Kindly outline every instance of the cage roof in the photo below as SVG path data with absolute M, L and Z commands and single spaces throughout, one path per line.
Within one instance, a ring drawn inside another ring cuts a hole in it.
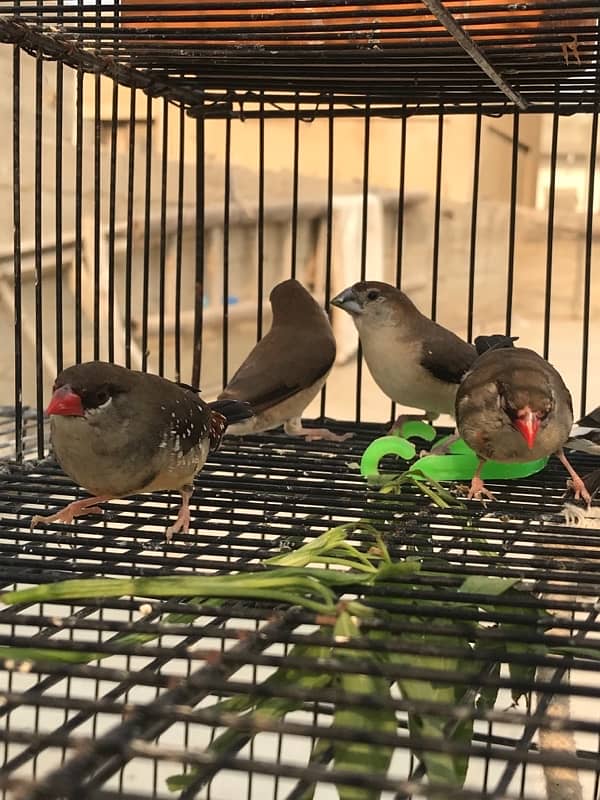
M 366 105 L 372 114 L 397 115 L 482 110 L 489 113 L 554 111 L 596 110 L 600 99 L 600 69 L 598 65 L 598 0 L 541 0 L 515 4 L 490 0 L 465 0 L 443 4 L 437 0 L 339 3 L 331 0 L 236 0 L 193 2 L 160 2 L 156 0 L 123 0 L 115 3 L 32 2 L 0 3 L 0 39 L 89 71 L 100 72 L 181 103 L 196 113 L 212 116 L 299 115 L 307 116 L 363 114 Z

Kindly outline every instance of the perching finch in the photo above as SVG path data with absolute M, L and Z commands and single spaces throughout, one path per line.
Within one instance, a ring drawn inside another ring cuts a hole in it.
M 475 348 L 444 327 L 427 318 L 401 290 L 381 282 L 368 281 L 357 283 L 338 294 L 331 302 L 351 315 L 357 329 L 366 363 L 376 384 L 392 400 L 400 404 L 424 410 L 426 418 L 432 420 L 442 413 L 454 416 L 455 398 L 459 382 L 477 357 Z M 403 414 L 393 426 L 398 426 Z
M 253 417 L 230 427 L 227 433 L 237 435 L 266 431 L 282 425 L 288 435 L 305 436 L 308 441 L 322 439 L 341 442 L 352 434 L 339 435 L 323 428 L 302 428 L 301 414 L 322 388 L 333 365 L 336 352 L 334 335 L 325 311 L 297 280 L 289 279 L 275 286 L 270 295 L 273 317 L 270 330 L 255 346 L 219 396 L 219 400 L 232 399 L 248 402 L 254 412 Z
M 208 405 L 191 389 L 155 375 L 132 370 L 106 362 L 96 361 L 72 366 L 62 371 L 56 379 L 47 412 L 51 420 L 51 439 L 55 455 L 64 472 L 75 482 L 87 490 L 93 497 L 73 502 L 51 516 L 33 516 L 31 527 L 43 521 L 71 523 L 76 516 L 99 512 L 98 503 L 139 493 L 174 489 L 180 492 L 182 501 L 176 522 L 165 531 L 168 541 L 176 531 L 188 532 L 190 521 L 189 501 L 193 491 L 193 479 L 202 468 L 209 452 L 217 448 L 229 423 L 250 417 L 252 413 L 246 404 L 223 400 Z
M 527 462 L 556 454 L 571 476 L 576 499 L 581 497 L 589 504 L 590 495 L 581 479 L 569 463 L 562 449 L 568 439 L 573 420 L 571 396 L 560 375 L 554 367 L 530 349 L 509 347 L 485 351 L 477 360 L 462 382 L 456 397 L 456 418 L 458 430 L 465 441 L 478 455 L 480 460 L 469 491 L 470 498 L 484 495 L 493 499 L 493 495 L 486 489 L 480 476 L 481 468 L 487 459 L 503 462 Z

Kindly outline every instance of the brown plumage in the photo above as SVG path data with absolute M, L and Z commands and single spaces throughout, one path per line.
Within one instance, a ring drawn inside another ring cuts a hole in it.
M 476 349 L 449 330 L 427 318 L 401 290 L 382 282 L 368 281 L 357 283 L 342 292 L 331 303 L 351 314 L 359 335 L 365 361 L 377 385 L 389 398 L 400 404 L 423 410 L 429 419 L 434 419 L 440 414 L 454 415 L 455 396 L 460 381 L 477 357 Z
M 217 448 L 230 421 L 250 416 L 251 412 L 246 405 L 227 401 L 208 405 L 192 389 L 152 374 L 135 371 L 110 363 L 95 361 L 72 366 L 62 371 L 55 381 L 52 398 L 47 411 L 51 418 L 51 438 L 55 455 L 65 473 L 94 496 L 70 504 L 54 515 L 33 517 L 32 527 L 41 521 L 60 521 L 70 523 L 74 517 L 99 511 L 96 504 L 112 499 L 145 492 L 176 489 L 182 494 L 182 504 L 175 524 L 167 529 L 167 539 L 182 529 L 187 532 L 190 520 L 189 505 L 195 475 L 203 467 L 209 452 Z
M 307 440 L 324 439 L 341 441 L 349 435 L 339 436 L 325 429 L 303 429 L 301 422 L 302 413 L 322 388 L 334 362 L 336 351 L 335 341 L 329 320 L 323 309 L 297 280 L 289 279 L 274 287 L 270 295 L 273 317 L 270 330 L 255 346 L 219 396 L 219 399 L 235 399 L 249 403 L 254 412 L 254 417 L 229 428 L 228 433 L 238 435 L 265 431 L 283 424 L 286 434 L 306 436 Z
M 511 347 L 489 350 L 479 357 L 463 380 L 456 397 L 456 418 L 459 433 L 481 459 L 472 482 L 469 497 L 485 495 L 493 497 L 484 486 L 479 474 L 485 460 L 490 459 L 501 462 L 525 462 L 556 454 L 570 474 L 574 484 L 576 497 L 582 496 L 589 503 L 590 496 L 581 479 L 575 472 L 564 455 L 562 448 L 568 438 L 573 420 L 571 396 L 560 375 L 555 368 L 532 350 Z
M 576 422 L 570 433 L 570 437 L 566 444 L 567 448 L 587 453 L 593 455 L 600 455 L 600 406 L 599 406 Z

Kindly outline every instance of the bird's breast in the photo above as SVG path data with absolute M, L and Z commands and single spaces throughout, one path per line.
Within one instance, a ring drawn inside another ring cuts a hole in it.
M 471 415 L 459 422 L 459 432 L 469 446 L 482 458 L 509 463 L 522 463 L 548 457 L 561 448 L 565 441 L 565 429 L 553 419 L 547 424 L 541 427 L 535 440 L 533 448 L 529 449 L 522 435 L 499 413 L 481 415 Z
M 374 331 L 363 327 L 360 336 L 364 357 L 372 377 L 381 390 L 394 401 L 404 405 L 433 412 L 454 415 L 454 403 L 458 386 L 437 379 L 420 363 L 422 355 L 422 346 L 420 342 L 412 340 L 391 326 L 383 326 Z
M 55 455 L 64 472 L 83 488 L 94 494 L 121 497 L 145 491 L 177 489 L 193 480 L 194 475 L 204 464 L 208 451 L 208 439 L 203 439 L 184 454 L 180 437 L 169 431 L 157 439 L 149 430 L 146 435 L 139 431 L 133 436 L 131 431 L 120 425 L 102 425 L 91 423 L 84 418 L 52 416 L 51 421 L 51 436 Z

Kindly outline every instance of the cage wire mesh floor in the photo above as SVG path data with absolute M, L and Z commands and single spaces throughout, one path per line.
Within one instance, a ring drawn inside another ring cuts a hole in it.
M 65 504 L 78 494 L 71 482 L 49 460 L 5 467 L 0 478 L 1 584 L 6 588 L 91 576 L 208 575 L 261 572 L 264 558 L 290 551 L 334 526 L 367 518 L 381 530 L 393 561 L 421 554 L 430 569 L 354 590 L 379 614 L 394 613 L 361 625 L 357 637 L 333 636 L 331 619 L 285 604 L 230 601 L 198 609 L 194 601 L 137 597 L 34 603 L 2 609 L 2 646 L 59 650 L 73 662 L 2 658 L 2 796 L 20 798 L 192 798 L 307 798 L 336 798 L 335 783 L 348 778 L 339 747 L 360 747 L 395 748 L 387 776 L 377 772 L 376 762 L 351 781 L 369 794 L 343 796 L 399 798 L 429 796 L 416 730 L 408 725 L 407 713 L 440 722 L 445 738 L 427 738 L 430 770 L 471 754 L 464 789 L 448 784 L 436 798 L 545 797 L 543 768 L 560 771 L 563 783 L 580 779 L 585 798 L 597 798 L 600 767 L 596 647 L 599 652 L 597 531 L 580 526 L 567 527 L 561 514 L 566 473 L 554 459 L 542 473 L 520 482 L 491 484 L 498 502 L 442 510 L 413 488 L 391 496 L 368 490 L 356 464 L 369 441 L 382 432 L 381 425 L 337 426 L 356 435 L 344 444 L 301 441 L 278 433 L 225 441 L 198 478 L 192 504 L 192 530 L 166 545 L 162 534 L 173 510 L 165 493 L 110 503 L 104 516 L 29 531 L 30 515 Z M 517 578 L 528 594 L 506 592 L 498 603 L 463 583 L 468 577 Z M 359 525 L 347 538 L 366 554 L 375 542 Z M 189 782 L 170 795 L 165 779 L 186 772 Z M 234 703 L 251 692 L 258 703 L 252 716 Z M 473 740 L 454 737 L 460 725 L 473 718 Z M 478 669 L 465 680 L 465 642 Z M 585 474 L 594 459 L 577 455 L 573 464 Z M 396 714 L 398 729 L 385 728 L 380 715 Z M 467 681 L 461 696 L 448 695 L 448 687 Z M 379 681 L 406 689 L 378 693 Z M 148 634 L 145 641 L 118 638 L 125 633 Z M 285 679 L 264 682 L 279 669 Z M 410 694 L 409 684 L 429 691 Z M 234 705 L 214 708 L 225 697 Z

